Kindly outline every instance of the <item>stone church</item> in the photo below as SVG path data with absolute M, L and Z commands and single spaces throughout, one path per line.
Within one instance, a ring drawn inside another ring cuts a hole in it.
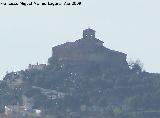
M 84 62 L 90 63 L 88 62 L 97 63 L 101 63 L 107 67 L 110 68 L 124 69 L 128 69 L 128 64 L 126 60 L 127 55 L 121 52 L 109 49 L 103 46 L 103 44 L 104 42 L 100 40 L 95 37 L 95 30 L 89 28 L 84 30 L 83 31 L 83 36 L 81 39 L 77 40 L 74 42 L 69 42 L 56 46 L 52 48 L 52 57 L 48 59 L 49 64 L 52 64 L 53 60 L 57 59 L 58 60 L 66 62 L 74 63 L 86 63 Z

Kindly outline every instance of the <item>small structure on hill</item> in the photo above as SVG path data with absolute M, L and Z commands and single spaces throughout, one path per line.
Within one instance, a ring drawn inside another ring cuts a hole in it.
M 33 65 L 29 64 L 28 69 L 29 70 L 42 70 L 48 65 L 44 64 L 38 64 L 38 61 L 36 65 Z
M 92 29 L 88 28 L 88 29 L 83 30 L 83 38 L 81 38 L 85 40 L 86 41 L 90 41 L 87 43 L 91 43 L 99 46 L 103 46 L 103 44 L 104 42 L 100 40 L 95 37 L 95 33 L 96 31 Z

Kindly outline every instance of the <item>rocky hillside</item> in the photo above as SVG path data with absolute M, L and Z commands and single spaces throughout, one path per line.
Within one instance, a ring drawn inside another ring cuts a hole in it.
M 1 112 L 4 117 L 10 117 L 39 118 L 110 118 L 160 118 L 160 75 L 146 72 L 142 70 L 141 64 L 138 61 L 133 63 L 128 64 L 126 60 L 127 55 L 121 52 L 111 50 L 103 46 L 103 42 L 96 38 L 95 37 L 95 31 L 91 29 L 87 29 L 83 31 L 83 38 L 80 39 L 74 42 L 69 42 L 52 48 L 52 56 L 48 60 L 48 65 L 42 64 L 31 65 L 25 70 L 16 72 L 8 73 L 0 84 L 0 100 Z

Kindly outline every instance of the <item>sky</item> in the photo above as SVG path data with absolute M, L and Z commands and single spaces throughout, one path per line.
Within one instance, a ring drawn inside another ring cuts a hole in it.
M 71 42 L 81 38 L 82 36 L 82 31 L 87 28 L 91 28 L 96 30 L 96 37 L 101 40 L 105 42 L 104 45 L 108 48 L 126 53 L 127 55 L 127 60 L 135 60 L 139 59 L 143 63 L 143 67 L 145 71 L 156 73 L 160 73 L 160 62 L 159 64 L 160 56 L 160 45 L 159 47 L 160 41 L 160 1 L 158 0 L 91 0 L 81 0 L 82 4 L 81 6 L 26 6 L 28 7 L 20 6 L 6 6 L 0 5 L 0 71 L 0 75 L 1 79 L 7 72 L 22 70 L 26 69 L 29 64 L 43 63 L 47 63 L 48 58 L 51 56 L 51 47 L 70 41 Z M 1 2 L 20 2 L 20 0 L 2 0 Z M 63 0 L 53 0 L 52 2 L 66 2 Z M 48 0 L 39 0 L 36 2 L 48 2 Z M 23 0 L 23 2 L 29 2 L 24 0 Z M 72 0 L 65 0 L 68 1 Z

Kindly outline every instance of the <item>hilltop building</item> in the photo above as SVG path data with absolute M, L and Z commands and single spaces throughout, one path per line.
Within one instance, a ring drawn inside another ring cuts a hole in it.
M 42 70 L 48 65 L 44 64 L 38 64 L 38 61 L 36 65 L 33 65 L 29 64 L 28 69 L 29 70 Z
M 92 29 L 88 28 L 90 29 L 87 29 L 83 30 L 83 38 L 81 38 L 85 40 L 86 43 L 88 40 L 88 43 L 92 43 L 94 46 L 94 44 L 99 46 L 103 46 L 103 44 L 104 42 L 96 38 L 95 37 L 95 33 L 96 31 Z
M 98 63 L 102 63 L 107 67 L 111 68 L 128 69 L 128 64 L 126 60 L 126 57 L 127 55 L 121 52 L 111 50 L 103 46 L 103 44 L 104 42 L 96 38 L 95 33 L 96 31 L 92 29 L 88 28 L 88 29 L 83 30 L 83 36 L 81 39 L 77 40 L 74 42 L 69 42 L 56 46 L 52 48 L 52 56 L 53 57 L 49 58 L 48 63 L 51 64 L 55 61 L 53 60 L 59 60 L 65 62 L 70 62 L 73 64 L 75 61 L 77 65 L 77 62 L 81 63 L 87 62 Z

